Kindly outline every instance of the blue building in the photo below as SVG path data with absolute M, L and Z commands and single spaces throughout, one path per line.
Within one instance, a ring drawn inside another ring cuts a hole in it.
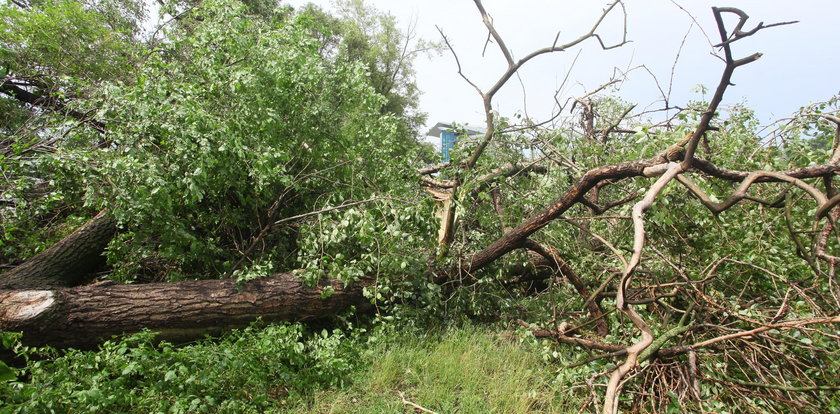
M 444 163 L 450 161 L 450 151 L 453 149 L 459 138 L 465 134 L 469 136 L 479 135 L 484 133 L 484 129 L 477 127 L 456 128 L 451 124 L 438 122 L 427 134 L 429 136 L 439 137 L 440 141 L 440 149 Z

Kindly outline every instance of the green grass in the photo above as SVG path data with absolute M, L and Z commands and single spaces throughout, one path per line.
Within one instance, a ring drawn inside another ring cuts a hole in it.
M 416 338 L 405 338 L 399 342 L 374 346 L 366 357 L 371 359 L 371 363 L 365 371 L 359 373 L 352 385 L 344 389 L 319 391 L 289 409 L 295 413 L 392 413 L 415 412 L 413 408 L 403 404 L 400 392 L 408 400 L 425 408 L 440 413 L 530 413 L 535 412 L 552 413 L 575 412 L 576 403 L 564 400 L 562 394 L 550 384 L 550 370 L 535 352 L 529 352 L 526 346 L 504 337 L 475 327 L 466 327 L 441 335 L 426 335 Z

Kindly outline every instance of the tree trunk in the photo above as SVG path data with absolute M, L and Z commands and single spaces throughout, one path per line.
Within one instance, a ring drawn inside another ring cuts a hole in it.
M 77 286 L 89 281 L 92 274 L 105 263 L 102 253 L 116 232 L 116 221 L 106 211 L 102 211 L 84 225 L 57 243 L 18 266 L 0 275 L 0 289 L 49 289 L 59 287 Z
M 159 338 L 174 341 L 180 341 L 220 332 L 227 329 L 245 326 L 258 318 L 268 321 L 303 321 L 317 319 L 337 314 L 353 306 L 367 308 L 371 306 L 363 294 L 363 288 L 373 283 L 368 278 L 345 289 L 340 281 L 322 280 L 316 288 L 306 287 L 293 273 L 282 273 L 268 278 L 253 280 L 238 288 L 234 279 L 129 285 L 115 284 L 107 282 L 80 287 L 49 290 L 26 290 L 0 291 L 0 329 L 10 331 L 23 331 L 23 340 L 25 344 L 85 348 L 91 347 L 114 335 L 139 331 L 144 328 L 160 332 Z M 322 295 L 328 287 L 335 292 L 325 299 Z

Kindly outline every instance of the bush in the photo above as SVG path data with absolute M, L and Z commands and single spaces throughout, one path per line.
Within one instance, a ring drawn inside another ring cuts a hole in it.
M 180 348 L 165 342 L 156 344 L 153 332 L 145 331 L 105 343 L 96 351 L 71 350 L 65 355 L 53 360 L 32 361 L 21 372 L 26 381 L 7 382 L 0 387 L 0 402 L 3 413 L 89 412 L 184 413 L 235 412 L 263 412 L 278 409 L 289 398 L 295 398 L 321 388 L 343 385 L 359 361 L 355 339 L 338 330 L 307 333 L 301 323 L 252 327 L 231 333 L 216 341 L 207 339 Z

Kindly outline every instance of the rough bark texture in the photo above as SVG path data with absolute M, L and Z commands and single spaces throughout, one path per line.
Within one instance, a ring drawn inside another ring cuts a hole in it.
M 77 230 L 47 249 L 20 265 L 0 275 L 0 289 L 45 289 L 74 286 L 90 281 L 90 275 L 104 264 L 103 251 L 116 232 L 116 221 L 109 215 L 104 210 Z
M 294 320 L 301 321 L 317 319 L 337 314 L 354 305 L 363 309 L 371 306 L 362 293 L 363 287 L 371 284 L 371 280 L 366 279 L 347 288 L 340 282 L 323 280 L 316 288 L 307 287 L 292 273 L 282 273 L 268 278 L 251 281 L 238 288 L 232 279 L 134 285 L 102 283 L 81 287 L 50 290 L 24 290 L 0 291 L 0 330 L 23 331 L 23 341 L 27 344 L 85 348 L 93 346 L 114 335 L 139 331 L 144 328 L 160 332 L 160 339 L 180 341 L 217 333 L 227 329 L 245 326 L 258 318 L 268 321 Z M 329 286 L 336 292 L 326 298 L 322 298 L 322 293 Z

